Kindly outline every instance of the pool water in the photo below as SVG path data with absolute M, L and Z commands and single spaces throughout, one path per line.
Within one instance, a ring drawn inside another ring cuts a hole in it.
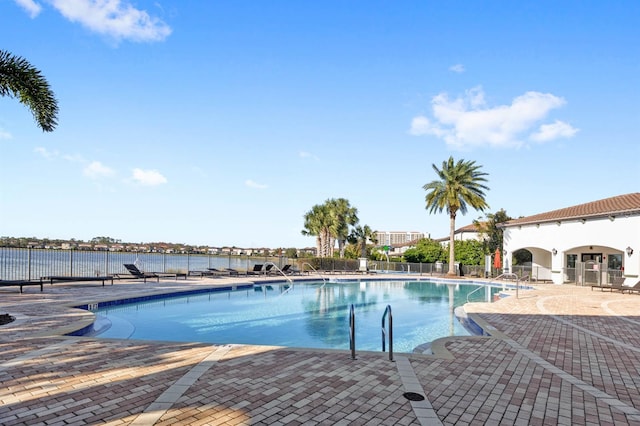
M 387 305 L 391 306 L 393 318 L 393 347 L 395 352 L 411 352 L 415 347 L 444 336 L 463 336 L 469 334 L 454 317 L 453 309 L 466 303 L 468 294 L 477 289 L 477 285 L 401 281 L 363 281 L 357 282 L 325 283 L 265 284 L 242 290 L 204 293 L 179 297 L 172 297 L 126 305 L 109 306 L 96 310 L 97 319 L 95 325 L 98 337 L 226 344 L 248 344 L 314 348 L 349 349 L 349 310 L 353 303 L 355 310 L 356 350 L 381 350 L 382 340 L 381 334 L 382 316 Z M 487 299 L 499 289 L 486 287 Z

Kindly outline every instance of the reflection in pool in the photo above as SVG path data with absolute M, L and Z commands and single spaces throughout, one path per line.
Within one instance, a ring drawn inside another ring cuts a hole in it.
M 479 286 L 459 283 L 394 281 L 363 281 L 333 283 L 311 282 L 298 282 L 293 285 L 282 283 L 265 284 L 242 290 L 193 294 L 180 297 L 170 297 L 132 304 L 108 306 L 97 310 L 96 328 L 99 337 L 202 342 L 221 344 L 232 343 L 317 348 L 349 349 L 349 309 L 351 304 L 355 305 L 356 327 L 356 345 L 358 350 L 381 350 L 381 319 L 387 305 L 392 306 L 393 320 L 394 352 L 410 352 L 417 346 L 445 336 L 470 334 L 454 319 L 453 309 L 466 303 L 467 295 Z M 498 289 L 488 287 L 481 291 L 488 300 Z

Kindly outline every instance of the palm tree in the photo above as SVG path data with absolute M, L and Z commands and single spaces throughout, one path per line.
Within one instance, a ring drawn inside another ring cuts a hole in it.
M 301 231 L 303 235 L 310 236 L 316 236 L 316 241 L 317 257 L 326 257 L 331 256 L 332 234 L 331 228 L 333 224 L 330 210 L 326 202 L 326 204 L 313 206 L 311 210 L 304 215 L 304 229 Z
M 465 161 L 461 159 L 456 163 L 452 156 L 447 161 L 443 161 L 441 170 L 434 163 L 432 166 L 439 178 L 422 186 L 427 192 L 425 199 L 428 213 L 441 212 L 446 208 L 450 218 L 449 257 L 449 275 L 455 275 L 455 254 L 454 243 L 455 221 L 458 210 L 465 215 L 467 211 L 467 204 L 480 212 L 489 207 L 485 200 L 485 195 L 484 191 L 489 189 L 484 183 L 488 174 L 480 171 L 481 166 L 475 164 L 475 161 Z
M 505 209 L 501 209 L 495 213 L 489 213 L 485 214 L 486 220 L 483 221 L 479 219 L 473 222 L 479 231 L 483 238 L 483 244 L 485 248 L 485 254 L 494 254 L 496 249 L 498 248 L 502 249 L 503 245 L 503 231 L 498 225 L 513 219 L 506 213 Z
M 334 252 L 335 242 L 338 242 L 340 253 L 340 258 L 344 257 L 344 247 L 349 234 L 349 226 L 353 226 L 358 222 L 357 213 L 357 209 L 351 206 L 349 201 L 343 198 L 336 199 L 328 199 L 321 205 L 316 205 L 308 212 L 304 215 L 304 228 L 301 234 L 309 236 L 316 236 L 317 254 L 320 257 L 332 257 Z
M 367 225 L 361 226 L 357 225 L 351 232 L 348 238 L 348 240 L 351 244 L 358 245 L 361 251 L 361 258 L 367 258 L 367 253 L 366 246 L 369 241 L 375 244 L 378 241 L 374 238 L 376 233 Z
M 333 217 L 333 225 L 331 229 L 334 233 L 333 237 L 337 240 L 340 258 L 344 258 L 344 252 L 345 244 L 349 235 L 349 226 L 353 226 L 358 223 L 357 210 L 355 207 L 351 207 L 349 201 L 343 198 L 327 200 L 326 205 L 327 204 Z
M 0 96 L 16 97 L 31 110 L 38 125 L 43 131 L 50 132 L 56 127 L 58 110 L 57 101 L 45 78 L 41 75 L 40 71 L 34 67 L 26 59 L 13 55 L 5 50 L 0 50 Z

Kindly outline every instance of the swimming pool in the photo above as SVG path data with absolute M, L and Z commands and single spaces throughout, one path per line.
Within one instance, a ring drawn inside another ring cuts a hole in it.
M 467 302 L 467 295 L 477 289 L 478 285 L 422 281 L 354 281 L 348 282 L 316 282 L 274 283 L 251 286 L 240 290 L 217 291 L 100 307 L 94 310 L 97 316 L 93 334 L 99 337 L 112 338 L 205 342 L 219 344 L 248 344 L 314 348 L 349 349 L 349 308 L 353 304 L 355 309 L 357 350 L 381 350 L 381 318 L 387 305 L 392 307 L 393 320 L 394 352 L 410 352 L 416 347 L 441 337 L 470 335 L 454 317 L 453 309 Z M 491 297 L 500 289 L 486 287 L 487 298 Z

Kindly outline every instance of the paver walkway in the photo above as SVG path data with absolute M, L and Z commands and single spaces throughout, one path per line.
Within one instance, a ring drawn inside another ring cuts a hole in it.
M 471 303 L 464 308 L 492 337 L 445 338 L 432 344 L 435 355 L 397 354 L 393 363 L 383 353 L 359 352 L 355 361 L 347 351 L 328 351 L 258 346 L 111 340 L 62 336 L 93 321 L 93 313 L 71 309 L 71 305 L 231 282 L 227 280 L 193 280 L 155 283 L 121 282 L 107 287 L 90 283 L 45 286 L 44 294 L 36 288 L 26 288 L 23 295 L 15 289 L 0 289 L 0 313 L 11 313 L 17 320 L 0 328 L 0 425 L 110 424 L 115 425 L 253 425 L 326 425 L 549 424 L 640 424 L 640 295 L 603 292 L 572 286 L 541 285 L 494 303 Z M 410 401 L 402 395 L 407 391 L 427 396 L 425 401 Z

